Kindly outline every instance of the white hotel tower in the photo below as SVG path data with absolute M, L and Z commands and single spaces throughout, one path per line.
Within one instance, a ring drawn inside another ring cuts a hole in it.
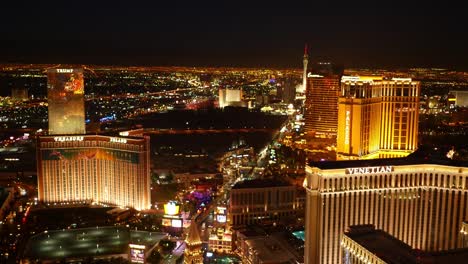
M 304 185 L 307 191 L 305 237 L 305 264 L 345 263 L 340 244 L 344 234 L 351 225 L 372 225 L 407 244 L 413 249 L 433 252 L 457 249 L 464 247 L 460 231 L 464 221 L 468 220 L 468 164 L 443 161 L 432 161 L 416 158 L 364 160 L 310 163 L 306 168 L 306 178 Z

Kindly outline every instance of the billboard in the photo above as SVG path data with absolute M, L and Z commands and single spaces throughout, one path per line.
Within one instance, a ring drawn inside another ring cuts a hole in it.
M 172 219 L 172 227 L 181 228 L 182 226 L 182 219 Z
M 217 222 L 221 223 L 225 223 L 227 219 L 226 216 L 227 215 L 217 215 L 216 218 Z
M 217 214 L 226 214 L 227 208 L 223 206 L 217 206 L 216 213 Z
M 143 245 L 129 244 L 130 250 L 130 259 L 131 263 L 144 263 L 145 259 L 145 246 Z
M 47 83 L 49 130 L 49 135 L 68 134 L 85 134 L 85 119 L 84 96 L 84 84 L 83 69 L 49 69 L 47 72 Z
M 216 209 L 215 214 L 216 212 L 216 221 L 220 223 L 225 223 L 227 220 L 226 214 L 227 210 L 227 208 L 223 206 L 218 206 Z
M 163 218 L 162 221 L 162 226 L 171 226 L 172 224 L 171 220 L 173 219 Z
M 175 215 L 179 214 L 179 205 L 175 204 L 177 203 L 173 201 L 169 201 L 168 203 L 164 204 L 164 213 L 167 215 Z

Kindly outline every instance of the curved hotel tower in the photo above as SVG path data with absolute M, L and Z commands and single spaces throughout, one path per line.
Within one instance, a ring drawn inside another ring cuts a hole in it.
M 306 179 L 303 186 L 307 189 L 305 263 L 349 263 L 340 247 L 343 235 L 351 225 L 372 225 L 407 244 L 414 249 L 433 252 L 456 249 L 464 247 L 460 231 L 464 221 L 468 219 L 468 166 L 444 162 L 430 162 L 409 157 L 398 159 L 385 159 L 311 163 L 306 168 Z
M 37 155 L 38 163 L 38 186 L 39 200 L 46 203 L 56 203 L 89 201 L 111 205 L 134 208 L 138 210 L 149 209 L 150 205 L 149 150 L 149 138 L 127 138 L 92 135 L 78 135 L 74 136 L 43 136 L 38 139 L 39 150 Z

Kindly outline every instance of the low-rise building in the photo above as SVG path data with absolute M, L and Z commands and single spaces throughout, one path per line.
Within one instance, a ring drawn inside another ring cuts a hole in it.
M 290 217 L 295 217 L 297 213 L 304 210 L 304 199 L 300 197 L 297 187 L 281 181 L 267 179 L 265 180 L 256 179 L 240 182 L 234 185 L 230 193 L 229 206 L 229 212 L 228 216 L 230 225 L 235 228 L 240 226 L 264 222 L 278 222 L 283 219 Z
M 232 249 L 232 232 L 227 230 L 224 230 L 224 228 L 219 228 L 216 233 L 217 234 L 210 234 L 208 245 L 210 250 L 219 253 L 231 253 Z
M 341 243 L 344 259 L 343 263 L 348 264 L 352 263 L 363 264 L 369 263 L 382 264 L 386 263 L 403 264 L 455 263 L 465 263 L 468 256 L 468 248 L 453 250 L 430 251 L 418 250 L 413 248 L 400 240 L 381 230 L 376 230 L 373 225 L 360 225 L 358 226 L 351 226 L 347 232 L 343 236 Z
M 270 233 L 260 229 L 255 230 L 250 229 L 244 230 L 236 231 L 236 243 L 235 241 L 236 248 L 235 253 L 242 259 L 242 263 L 252 264 L 275 263 L 303 263 L 303 247 L 297 247 L 290 241 L 294 239 L 290 233 L 291 240 L 287 238 L 286 231 L 277 231 Z

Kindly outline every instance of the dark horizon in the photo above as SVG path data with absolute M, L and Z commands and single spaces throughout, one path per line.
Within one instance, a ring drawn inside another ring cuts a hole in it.
M 292 68 L 302 68 L 303 44 L 309 43 L 310 61 L 331 61 L 349 68 L 378 68 L 387 69 L 420 67 L 468 70 L 468 59 L 466 25 L 462 8 L 444 3 L 435 6 L 410 3 L 400 4 L 393 2 L 382 8 L 368 5 L 334 3 L 335 7 L 324 3 L 310 4 L 299 4 L 285 3 L 278 5 L 271 3 L 256 3 L 232 5 L 208 1 L 204 3 L 143 3 L 128 4 L 117 2 L 89 3 L 85 1 L 78 4 L 54 3 L 6 3 L 1 19 L 0 63 L 45 63 L 115 65 L 210 67 Z

